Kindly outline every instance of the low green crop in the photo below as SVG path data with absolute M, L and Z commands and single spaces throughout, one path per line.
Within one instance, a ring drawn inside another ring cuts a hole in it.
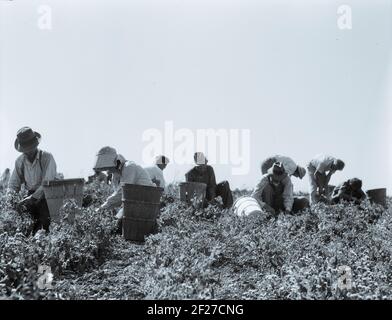
M 113 232 L 115 227 L 115 218 L 112 212 L 95 213 L 94 209 L 102 203 L 110 192 L 110 188 L 103 185 L 88 186 L 86 192 L 90 197 L 90 207 L 84 208 L 72 226 L 66 223 L 54 224 L 49 235 L 39 231 L 34 237 L 30 236 L 32 220 L 25 214 L 20 214 L 12 209 L 17 199 L 6 202 L 2 195 L 0 207 L 0 297 L 15 299 L 392 299 L 392 264 L 390 259 L 392 252 L 392 210 L 365 202 L 360 206 L 345 204 L 330 206 L 320 204 L 308 211 L 295 215 L 282 215 L 269 219 L 237 217 L 232 210 L 221 210 L 218 204 L 201 211 L 196 211 L 177 200 L 173 202 L 168 201 L 161 211 L 158 232 L 148 237 L 144 245 L 127 242 Z M 50 266 L 53 274 L 53 289 L 41 289 L 36 285 L 40 275 L 37 271 L 40 264 Z M 345 277 L 349 276 L 349 286 L 341 286 L 342 270 L 349 270 Z M 70 201 L 61 213 L 65 216 L 76 209 Z M 237 190 L 236 197 L 247 192 Z M 176 195 L 176 189 L 171 187 L 172 196 Z

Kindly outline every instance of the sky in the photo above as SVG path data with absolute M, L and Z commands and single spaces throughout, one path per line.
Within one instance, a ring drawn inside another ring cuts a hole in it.
M 331 183 L 335 185 L 351 177 L 362 177 L 365 189 L 387 187 L 392 191 L 392 110 L 392 0 L 347 0 L 343 2 L 326 0 L 224 0 L 45 0 L 0 0 L 0 170 L 13 165 L 18 153 L 13 147 L 17 129 L 28 125 L 42 134 L 41 148 L 54 154 L 59 171 L 67 178 L 85 177 L 91 174 L 95 155 L 100 148 L 107 145 L 113 146 L 128 159 L 145 166 L 151 164 L 153 153 L 148 161 L 144 155 L 151 142 L 144 140 L 152 132 L 161 133 L 166 148 L 162 151 L 175 157 L 165 172 L 167 182 L 183 181 L 185 172 L 192 167 L 189 152 L 204 151 L 210 159 L 215 155 L 198 148 L 196 132 L 210 129 L 223 131 L 224 135 L 234 131 L 245 140 L 230 140 L 230 150 L 238 147 L 250 169 L 239 175 L 232 171 L 237 159 L 232 159 L 227 163 L 213 163 L 218 182 L 227 179 L 233 188 L 253 188 L 260 179 L 260 165 L 262 160 L 275 154 L 288 155 L 303 167 L 317 154 L 326 153 L 346 161 L 345 170 L 333 176 Z M 338 23 L 338 8 L 344 4 L 351 8 L 352 28 L 342 30 Z M 175 155 L 188 146 L 188 164 L 177 163 Z M 295 190 L 307 191 L 308 179 L 293 179 Z

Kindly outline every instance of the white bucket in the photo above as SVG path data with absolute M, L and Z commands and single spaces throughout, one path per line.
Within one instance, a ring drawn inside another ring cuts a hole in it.
M 261 207 L 256 199 L 252 197 L 248 196 L 244 196 L 239 198 L 235 201 L 233 208 L 234 208 L 234 213 L 239 216 L 261 216 L 263 213 Z

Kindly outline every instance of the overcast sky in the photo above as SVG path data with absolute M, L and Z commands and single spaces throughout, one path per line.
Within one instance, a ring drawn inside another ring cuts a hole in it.
M 142 164 L 142 153 L 148 143 L 141 138 L 147 129 L 156 128 L 164 134 L 165 121 L 170 121 L 175 129 L 246 129 L 250 131 L 250 170 L 248 174 L 232 175 L 231 166 L 215 164 L 217 180 L 229 180 L 233 187 L 253 187 L 260 178 L 260 161 L 276 153 L 290 156 L 304 166 L 314 155 L 324 152 L 343 159 L 346 163 L 346 169 L 332 178 L 333 185 L 353 176 L 363 178 L 365 188 L 388 187 L 392 190 L 391 140 L 392 106 L 392 5 L 390 0 L 346 0 L 342 2 L 326 0 L 292 1 L 228 0 L 110 0 L 50 0 L 44 1 L 22 0 L 5 1 L 0 0 L 0 170 L 12 166 L 18 154 L 13 148 L 16 131 L 27 124 L 43 135 L 41 147 L 54 155 L 60 171 L 68 178 L 90 175 L 97 149 L 106 145 L 114 146 L 127 158 Z M 337 24 L 337 10 L 343 3 L 352 7 L 352 30 L 340 30 Z M 168 181 L 181 180 L 189 165 L 173 164 L 165 172 Z M 44 8 L 39 5 L 48 5 L 51 10 L 51 30 L 39 28 Z M 301 181 L 294 179 L 296 189 L 307 190 L 306 178 Z

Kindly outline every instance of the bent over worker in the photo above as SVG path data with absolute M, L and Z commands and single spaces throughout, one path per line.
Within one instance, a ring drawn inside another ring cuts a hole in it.
M 233 198 L 228 181 L 223 181 L 218 184 L 217 185 L 214 170 L 211 165 L 207 165 L 208 161 L 204 154 L 200 152 L 196 152 L 194 155 L 194 160 L 197 165 L 185 174 L 186 182 L 195 182 L 204 183 L 207 185 L 206 194 L 206 200 L 209 202 L 213 201 L 216 197 L 221 196 L 223 204 L 223 208 L 230 208 L 233 204 Z
M 274 163 L 279 162 L 283 164 L 284 169 L 288 176 L 293 176 L 302 179 L 306 174 L 306 169 L 298 165 L 294 160 L 286 156 L 276 155 L 266 159 L 262 162 L 261 169 L 263 175 L 267 174 L 268 170 L 272 167 Z
M 166 185 L 164 177 L 163 172 L 169 163 L 169 159 L 165 156 L 161 155 L 156 157 L 154 166 L 152 166 L 144 168 L 149 175 L 152 181 L 157 187 L 162 187 L 160 188 L 166 189 Z
M 344 162 L 331 156 L 327 155 L 320 154 L 315 157 L 310 161 L 308 165 L 309 183 L 309 188 L 310 198 L 311 204 L 321 201 L 328 201 L 328 185 L 332 175 L 337 171 L 343 170 L 345 166 Z
M 50 215 L 48 206 L 44 194 L 42 183 L 45 181 L 54 180 L 56 176 L 56 164 L 53 155 L 48 152 L 38 149 L 39 144 L 42 136 L 28 127 L 23 127 L 17 132 L 17 136 L 14 145 L 16 150 L 22 153 L 16 160 L 14 169 L 10 178 L 8 186 L 8 193 L 19 192 L 23 184 L 28 192 L 28 196 L 19 203 L 22 206 L 26 207 L 27 211 L 31 214 L 34 221 L 33 234 L 42 228 L 48 232 L 50 223 Z
M 149 186 L 155 186 L 147 172 L 139 165 L 132 161 L 128 161 L 121 155 L 117 153 L 116 149 L 107 146 L 100 149 L 97 154 L 94 170 L 101 171 L 106 171 L 110 174 L 112 174 L 112 183 L 115 190 L 112 195 L 109 196 L 105 202 L 97 211 L 108 209 L 109 210 L 117 208 L 121 208 L 116 215 L 117 219 L 117 233 L 122 233 L 122 220 L 123 216 L 122 201 L 122 186 L 125 184 L 131 184 Z

